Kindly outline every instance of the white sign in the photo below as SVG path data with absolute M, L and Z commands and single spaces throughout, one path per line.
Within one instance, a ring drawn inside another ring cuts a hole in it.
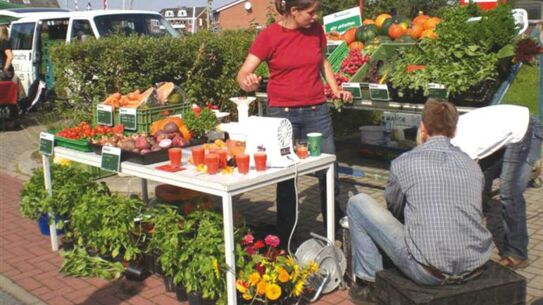
M 124 125 L 124 129 L 129 130 L 136 131 L 137 129 L 137 109 L 135 108 L 120 108 L 119 111 L 119 122 Z
M 112 126 L 113 126 L 113 110 L 112 106 L 108 105 L 98 104 L 97 107 L 97 123 L 101 125 Z
M 341 85 L 344 90 L 349 91 L 352 93 L 353 98 L 359 99 L 362 98 L 362 93 L 360 85 L 360 83 L 342 83 Z
M 356 7 L 346 10 L 342 11 L 329 15 L 323 17 L 323 21 L 326 33 L 334 31 L 338 32 L 341 34 L 347 30 L 353 27 L 358 27 L 362 24 L 360 12 L 360 7 Z

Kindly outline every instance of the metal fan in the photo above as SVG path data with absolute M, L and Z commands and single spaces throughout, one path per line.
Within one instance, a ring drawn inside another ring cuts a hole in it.
M 317 300 L 321 294 L 325 294 L 331 292 L 339 286 L 346 287 L 343 277 L 346 270 L 347 263 L 343 252 L 328 239 L 315 233 L 311 233 L 312 238 L 304 242 L 296 251 L 295 256 L 298 261 L 303 267 L 313 261 L 319 265 L 319 270 L 316 274 L 309 278 L 308 282 L 309 286 L 315 290 L 315 294 L 311 297 L 307 298 L 309 302 L 313 302 Z

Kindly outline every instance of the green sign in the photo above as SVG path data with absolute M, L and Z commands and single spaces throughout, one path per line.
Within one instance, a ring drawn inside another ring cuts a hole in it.
M 135 108 L 120 108 L 119 113 L 119 122 L 124 125 L 124 129 L 127 130 L 137 131 L 137 109 Z
M 388 87 L 386 84 L 369 84 L 369 88 L 370 98 L 372 100 L 385 101 L 389 101 L 390 99 Z
M 362 98 L 362 94 L 361 90 L 360 83 L 342 83 L 342 88 L 347 91 L 349 91 L 351 92 L 354 99 L 360 99 Z
M 429 83 L 428 86 L 429 92 L 429 96 L 432 97 L 442 99 L 447 99 L 448 97 L 448 92 L 445 86 L 441 84 L 435 83 Z
M 116 147 L 107 146 L 103 146 L 102 148 L 101 163 L 101 168 L 105 170 L 115 172 L 119 172 L 120 170 L 121 149 Z
M 40 135 L 40 145 L 39 149 L 41 154 L 48 156 L 49 156 L 53 155 L 54 139 L 54 135 L 45 132 L 41 132 Z
M 113 126 L 113 110 L 112 106 L 99 104 L 98 106 L 97 104 L 97 123 L 101 125 L 112 126 Z
M 359 27 L 362 23 L 360 13 L 360 9 L 357 7 L 342 11 L 329 15 L 323 17 L 323 21 L 325 28 L 325 32 L 329 33 L 332 31 L 336 31 L 342 33 L 349 29 L 353 27 Z

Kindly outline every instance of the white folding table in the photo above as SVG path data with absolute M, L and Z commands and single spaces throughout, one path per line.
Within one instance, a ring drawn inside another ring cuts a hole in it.
M 228 267 L 227 278 L 227 285 L 228 305 L 237 305 L 235 281 L 235 264 L 232 207 L 232 196 L 240 194 L 299 176 L 309 174 L 321 170 L 326 170 L 327 205 L 327 236 L 330 240 L 334 239 L 335 233 L 334 218 L 334 163 L 336 159 L 335 155 L 323 154 L 317 157 L 310 157 L 300 161 L 297 165 L 284 168 L 269 168 L 263 172 L 256 172 L 253 168 L 246 176 L 235 172 L 231 174 L 222 174 L 210 175 L 196 171 L 195 167 L 187 163 L 190 153 L 190 149 L 183 149 L 183 165 L 187 170 L 172 173 L 154 169 L 158 166 L 168 162 L 145 165 L 129 162 L 121 162 L 120 173 L 144 179 L 142 185 L 146 186 L 146 180 L 156 181 L 221 197 L 222 201 L 226 263 Z M 53 156 L 96 167 L 100 167 L 101 161 L 101 156 L 91 152 L 82 152 L 62 147 L 55 147 Z M 50 160 L 48 156 L 43 156 L 45 187 L 51 192 Z M 58 242 L 54 225 L 50 229 L 52 247 L 54 251 L 58 250 Z

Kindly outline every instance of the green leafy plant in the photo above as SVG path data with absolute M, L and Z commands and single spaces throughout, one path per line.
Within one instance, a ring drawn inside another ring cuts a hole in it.
M 200 138 L 207 134 L 209 131 L 214 130 L 218 123 L 217 119 L 215 115 L 211 110 L 207 108 L 203 108 L 199 116 L 198 116 L 192 111 L 188 111 L 183 114 L 183 120 L 185 124 L 191 133 L 194 138 Z
M 78 248 L 71 251 L 62 251 L 61 254 L 63 261 L 60 272 L 70 276 L 81 277 L 98 277 L 107 280 L 111 280 L 119 278 L 123 275 L 125 269 L 120 262 L 111 262 L 97 256 L 90 256 L 84 249 Z
M 97 190 L 100 194 L 109 193 L 109 190 L 104 183 L 96 183 L 93 179 L 92 174 L 78 168 L 67 165 L 52 164 L 51 168 L 52 196 L 49 196 L 44 185 L 44 175 L 42 167 L 34 170 L 31 179 L 24 184 L 20 197 L 20 210 L 23 216 L 30 219 L 37 220 L 42 214 L 57 215 L 65 218 L 69 218 L 72 211 L 80 202 L 81 197 L 87 190 L 92 189 Z M 53 223 L 54 219 L 52 216 L 49 222 Z M 59 228 L 62 228 L 62 222 L 59 222 Z
M 92 252 L 96 252 L 102 255 L 110 255 L 115 258 L 121 255 L 124 260 L 129 261 L 134 259 L 142 252 L 141 247 L 141 235 L 135 234 L 136 230 L 134 219 L 140 215 L 145 205 L 141 200 L 116 194 L 110 196 L 101 194 L 92 190 L 85 193 L 81 198 L 81 203 L 73 210 L 70 222 L 74 229 L 74 235 L 77 246 L 85 248 Z

